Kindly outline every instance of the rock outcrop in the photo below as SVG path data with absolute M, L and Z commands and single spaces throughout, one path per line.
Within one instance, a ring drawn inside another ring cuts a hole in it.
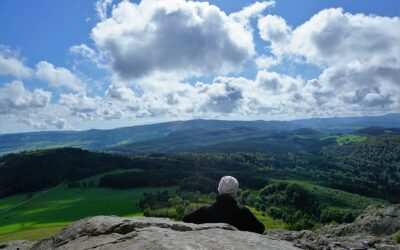
M 0 249 L 13 250 L 22 250 L 31 249 L 35 242 L 31 241 L 21 240 L 17 240 L 19 241 L 15 241 L 4 243 L 0 243 Z
M 122 218 L 114 216 L 99 216 L 81 220 L 76 222 L 51 238 L 36 242 L 21 241 L 0 245 L 0 249 L 15 250 L 64 250 L 71 249 L 76 250 L 91 249 L 106 250 L 110 249 L 123 250 L 210 250 L 255 250 L 259 249 L 268 250 L 297 250 L 301 249 L 314 250 L 400 250 L 400 245 L 394 242 L 392 235 L 400 231 L 400 204 L 386 207 L 370 207 L 352 223 L 343 225 L 331 225 L 323 227 L 316 231 L 299 231 L 269 230 L 263 235 L 239 231 L 227 224 L 206 224 L 198 225 L 157 218 Z
M 280 230 L 268 231 L 267 233 L 271 238 L 289 241 L 293 242 L 295 246 L 303 249 L 316 250 L 346 250 L 350 249 L 365 250 L 400 250 L 400 245 L 396 244 L 392 238 L 392 235 L 400 231 L 400 205 L 394 205 L 386 207 L 378 207 L 374 206 L 367 209 L 353 223 L 341 225 L 328 225 L 314 232 L 310 231 L 299 231 L 301 232 Z
M 290 243 L 285 241 L 272 239 L 267 236 L 248 232 L 237 231 L 234 227 L 224 224 L 206 224 L 198 225 L 172 221 L 168 219 L 152 218 L 123 218 L 112 216 L 98 216 L 78 221 L 51 238 L 40 241 L 30 247 L 19 249 L 44 250 L 54 249 L 61 250 L 69 249 L 74 250 L 92 249 L 101 250 L 117 250 L 121 249 L 138 250 L 221 250 L 225 249 L 234 250 L 260 249 L 265 250 L 300 250 Z M 6 249 L 17 249 L 11 247 Z

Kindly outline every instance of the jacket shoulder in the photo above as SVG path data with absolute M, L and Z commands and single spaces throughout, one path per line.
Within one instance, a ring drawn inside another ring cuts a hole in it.
M 183 222 L 199 224 L 207 222 L 208 217 L 209 213 L 209 206 L 203 206 L 191 213 L 184 216 L 182 220 Z
M 264 232 L 265 228 L 265 227 L 255 216 L 247 207 L 241 207 L 240 211 L 241 215 L 242 216 L 240 216 L 243 222 L 245 222 L 245 226 L 248 232 L 249 231 L 254 232 L 262 234 Z

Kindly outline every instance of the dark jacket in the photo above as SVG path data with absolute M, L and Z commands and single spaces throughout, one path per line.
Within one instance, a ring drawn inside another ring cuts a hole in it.
M 235 227 L 240 230 L 253 232 L 262 234 L 265 228 L 263 224 L 257 220 L 255 216 L 251 212 L 248 208 L 244 207 L 239 207 L 237 203 L 234 198 L 229 195 L 219 195 L 213 205 L 209 206 L 202 207 L 196 211 L 190 214 L 186 215 L 183 219 L 184 222 L 199 224 L 204 223 L 227 223 Z

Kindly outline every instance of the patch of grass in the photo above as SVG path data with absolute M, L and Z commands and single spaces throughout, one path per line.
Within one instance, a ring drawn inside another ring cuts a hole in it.
M 73 221 L 90 216 L 101 215 L 136 216 L 143 215 L 137 203 L 142 197 L 144 192 L 154 192 L 166 189 L 164 188 L 141 188 L 125 190 L 116 190 L 100 188 L 68 188 L 64 186 L 60 186 L 34 196 L 26 202 L 19 196 L 15 196 L 4 199 L 0 199 L 0 206 L 7 209 L 0 209 L 0 241 L 22 239 L 37 239 L 46 237 Z
M 271 217 L 266 213 L 264 213 L 255 209 L 256 208 L 249 207 L 249 208 L 254 215 L 256 216 L 259 221 L 263 223 L 266 229 L 266 230 L 271 229 L 287 229 L 288 227 L 288 225 L 284 222 L 282 220 L 278 220 Z
M 175 219 L 177 215 L 176 208 L 172 207 L 167 207 L 165 208 L 151 209 L 151 211 L 148 216 L 147 214 L 146 216 L 155 217 L 172 218 L 174 218 Z
M 30 228 L 25 227 L 25 229 L 21 230 L 17 230 L 10 233 L 0 234 L 0 242 L 2 242 L 18 240 L 24 239 L 25 240 L 36 240 L 41 239 L 52 236 L 53 235 L 60 231 L 66 226 L 69 224 L 67 223 L 59 223 L 61 224 L 54 223 L 56 224 L 39 225 L 33 226 Z M 17 226 L 17 228 L 19 227 L 21 226 Z
M 9 209 L 16 206 L 21 203 L 28 199 L 27 195 L 17 195 L 9 197 L 1 199 L 0 200 L 0 214 Z
M 400 244 L 400 231 L 398 231 L 398 232 L 394 234 L 393 238 L 396 243 Z
M 355 143 L 361 143 L 367 140 L 368 138 L 367 136 L 351 135 L 344 135 L 336 138 L 337 144 L 341 145 L 345 145 Z

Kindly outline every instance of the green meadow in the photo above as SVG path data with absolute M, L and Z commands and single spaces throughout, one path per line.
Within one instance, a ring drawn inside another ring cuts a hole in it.
M 361 143 L 367 140 L 369 138 L 366 136 L 353 135 L 349 134 L 350 135 L 345 135 L 337 137 L 336 140 L 339 145 L 344 145 L 354 143 Z
M 323 137 L 319 140 L 325 141 L 324 140 L 332 139 L 336 140 L 336 143 L 341 146 L 344 145 L 361 143 L 367 141 L 368 139 L 368 137 L 367 136 L 349 134 L 343 135 L 337 136 L 335 135 Z
M 53 234 L 72 222 L 82 218 L 98 215 L 139 216 L 143 214 L 138 207 L 137 203 L 145 192 L 154 192 L 166 189 L 154 188 L 140 188 L 125 190 L 117 190 L 98 188 L 68 188 L 65 186 L 58 186 L 58 187 L 31 195 L 20 195 L 9 197 L 4 199 L 0 199 L 0 242 L 5 241 L 22 239 L 33 240 L 43 238 Z
M 145 192 L 155 192 L 166 190 L 165 188 L 140 188 L 125 190 L 106 189 L 97 187 L 89 188 L 70 188 L 63 185 L 46 191 L 40 192 L 33 195 L 18 195 L 2 199 L 0 199 L 0 242 L 15 240 L 35 240 L 51 236 L 59 231 L 72 222 L 82 218 L 98 215 L 115 215 L 128 217 L 135 216 L 142 216 L 143 214 L 137 204 Z M 286 228 L 287 226 L 283 221 L 273 219 L 266 214 L 251 208 L 256 217 L 269 228 Z M 171 213 L 176 212 L 172 208 Z

